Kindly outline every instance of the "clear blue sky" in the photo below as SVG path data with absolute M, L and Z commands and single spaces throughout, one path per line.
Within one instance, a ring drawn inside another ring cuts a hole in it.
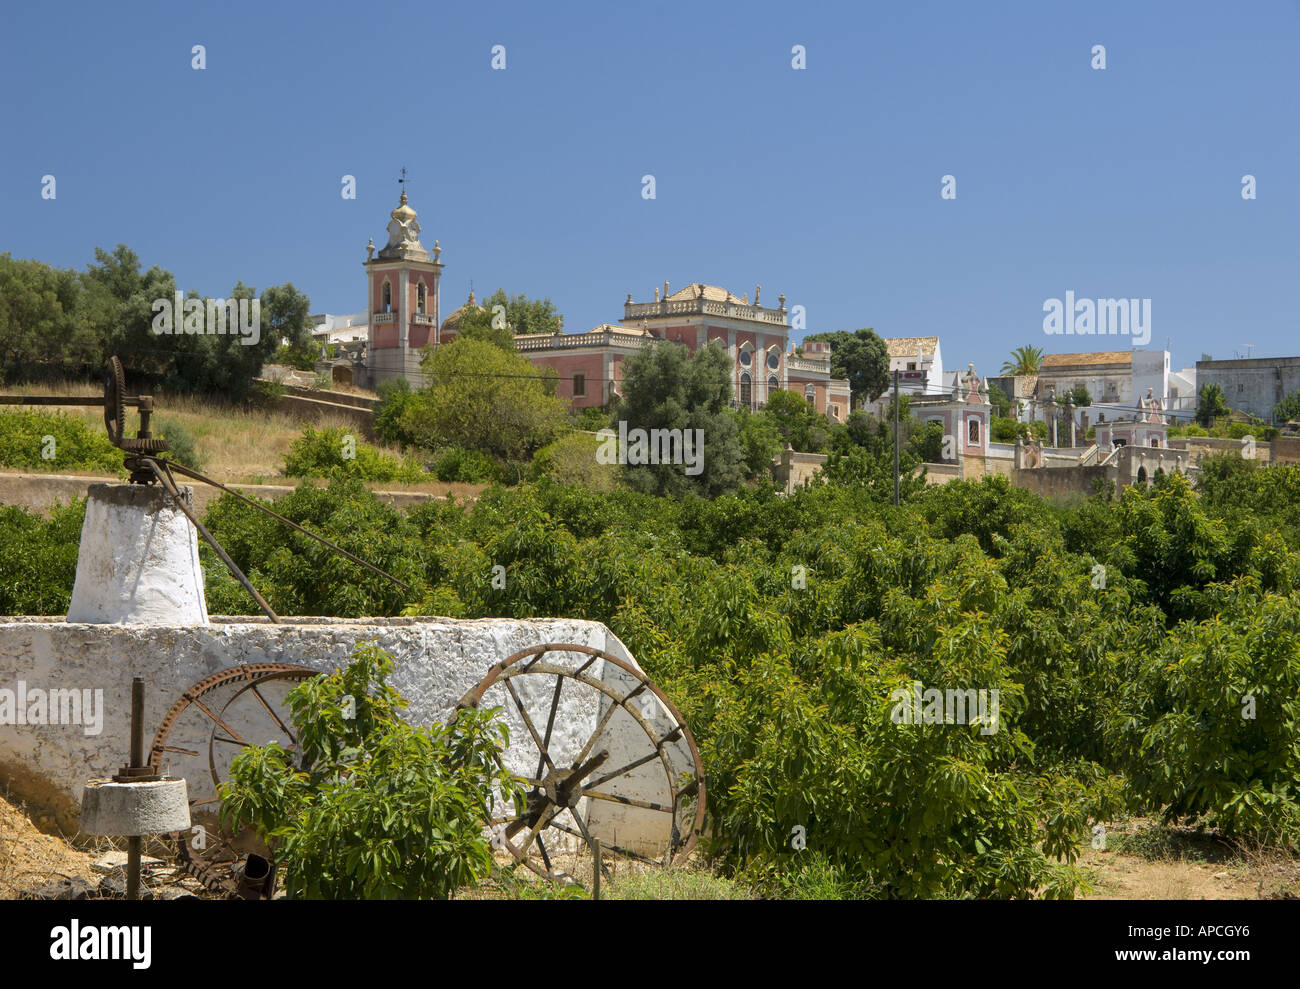
M 1052 352 L 1125 347 L 1128 338 L 1046 337 L 1041 306 L 1050 297 L 1152 298 L 1153 347 L 1171 339 L 1175 367 L 1253 345 L 1255 357 L 1300 353 L 1300 0 L 1235 3 L 685 3 L 604 3 L 7 4 L 0 33 L 4 149 L 0 157 L 0 251 L 83 268 L 96 247 L 123 243 L 205 295 L 222 295 L 239 279 L 258 288 L 289 281 L 310 295 L 314 312 L 354 313 L 366 306 L 361 265 L 368 237 L 381 245 L 403 165 L 425 238 L 444 247 L 443 314 L 465 299 L 471 277 L 480 296 L 496 288 L 553 298 L 572 332 L 619 319 L 627 292 L 642 302 L 667 278 L 674 289 L 698 280 L 807 307 L 809 331 L 871 326 L 884 336 L 941 335 L 946 364 L 995 372 L 1013 346 L 1032 343 Z M 1242 175 L 1256 175 L 1258 200 L 1241 199 Z M 357 200 L 340 198 L 342 175 L 357 176 Z M 192 45 L 206 45 L 207 70 L 191 70 Z M 957 200 L 940 199 L 942 175 L 956 176 Z M 57 200 L 40 198 L 42 175 L 57 177 Z M 1090 69 L 1092 45 L 1105 44 L 1107 69 Z M 491 47 L 506 45 L 507 69 L 491 70 Z M 657 199 L 642 199 L 641 175 L 656 176 Z M 793 45 L 806 46 L 807 70 L 791 69 Z

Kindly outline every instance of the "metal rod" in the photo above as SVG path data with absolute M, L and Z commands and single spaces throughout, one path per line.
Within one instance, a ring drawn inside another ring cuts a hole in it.
M 105 405 L 105 399 L 101 396 L 93 398 L 83 398 L 35 395 L 30 396 L 12 395 L 0 395 L 0 405 L 72 406 L 101 406 Z
M 600 901 L 602 862 L 602 854 L 600 840 L 595 838 L 592 842 L 594 866 L 593 893 L 592 899 L 596 901 Z
M 134 677 L 132 681 L 131 695 L 130 750 L 130 768 L 134 769 L 143 767 L 144 737 L 144 694 L 145 686 L 142 678 Z M 142 840 L 139 835 L 128 836 L 128 852 L 126 884 L 126 899 L 138 901 L 140 888 Z
M 349 552 L 331 541 L 305 528 L 238 492 L 184 465 L 172 460 L 158 460 L 169 468 L 188 477 L 205 482 L 229 494 L 339 553 L 354 562 L 386 578 L 404 590 L 411 591 L 410 585 Z M 159 459 L 142 454 L 141 459 L 152 461 Z
M 142 458 L 147 463 L 169 495 L 194 526 L 196 530 L 213 549 L 227 568 L 249 593 L 272 622 L 280 624 L 280 619 L 227 553 L 189 509 L 174 482 L 169 483 L 169 478 L 164 475 L 155 458 Z
M 144 747 L 143 724 L 144 702 L 144 692 L 145 688 L 143 679 L 135 676 L 132 681 L 131 712 L 130 768 L 142 768 L 145 764 L 143 760 Z

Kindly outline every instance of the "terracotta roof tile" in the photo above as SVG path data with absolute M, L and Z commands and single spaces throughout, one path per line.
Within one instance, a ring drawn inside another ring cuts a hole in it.
M 1098 352 L 1047 355 L 1043 357 L 1040 366 L 1040 373 L 1051 368 L 1075 367 L 1085 365 L 1132 365 L 1132 351 Z
M 929 336 L 925 337 L 883 338 L 890 358 L 903 358 L 917 355 L 918 345 L 922 350 L 924 356 L 932 357 L 938 344 L 938 336 Z

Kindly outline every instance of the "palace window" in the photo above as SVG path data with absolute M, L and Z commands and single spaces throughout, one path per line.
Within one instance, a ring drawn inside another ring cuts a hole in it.
M 585 388 L 585 374 L 579 373 L 575 373 L 573 377 L 573 397 L 585 397 L 586 393 Z
M 739 360 L 741 364 L 746 367 L 750 366 L 752 359 L 752 355 L 748 343 L 742 347 L 739 353 Z
M 779 383 L 776 376 L 769 376 L 768 381 L 768 385 L 769 391 L 776 390 L 779 388 Z
M 779 367 L 779 354 L 776 348 L 769 350 L 767 358 L 767 365 L 772 370 L 777 370 Z
M 742 406 L 752 406 L 752 382 L 749 373 L 742 373 L 740 379 L 740 396 L 739 400 Z
M 968 421 L 968 442 L 972 445 L 980 445 L 980 420 L 976 418 L 970 418 Z
M 383 285 L 381 296 L 381 311 L 385 313 L 391 312 L 392 292 L 390 283 L 385 281 Z
M 427 291 L 425 283 L 422 279 L 417 286 L 417 312 L 420 314 L 426 314 Z
M 815 388 L 813 384 L 808 384 L 805 388 L 805 398 L 808 403 L 815 404 Z

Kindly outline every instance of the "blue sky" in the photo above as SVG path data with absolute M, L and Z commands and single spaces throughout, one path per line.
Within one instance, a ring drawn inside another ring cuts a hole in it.
M 239 279 L 258 288 L 289 281 L 310 295 L 314 312 L 363 310 L 366 239 L 382 244 L 402 165 L 427 243 L 443 246 L 443 312 L 495 288 L 553 298 L 572 332 L 621 317 L 626 294 L 645 302 L 656 286 L 703 281 L 807 308 L 808 332 L 871 326 L 884 336 L 941 335 L 946 364 L 994 372 L 1014 346 L 1031 343 L 1052 352 L 1123 348 L 1129 338 L 1045 336 L 1042 304 L 1053 297 L 1152 299 L 1152 347 L 1170 340 L 1175 367 L 1253 347 L 1254 357 L 1300 353 L 1300 0 L 1247 3 L 605 3 L 24 4 L 7 7 L 0 36 L 4 153 L 0 155 L 0 252 L 83 268 L 97 247 L 123 243 L 204 295 L 222 295 Z M 342 175 L 357 177 L 357 200 L 340 198 Z M 940 199 L 941 176 L 955 176 L 957 199 Z M 56 176 L 57 200 L 40 198 L 44 174 Z M 1105 45 L 1107 69 L 1091 69 L 1092 45 Z M 1256 176 L 1258 199 L 1242 200 L 1244 174 Z M 492 46 L 506 46 L 506 70 L 491 69 Z M 206 46 L 206 70 L 190 68 L 194 44 Z M 656 199 L 642 199 L 642 175 L 655 175 Z M 795 44 L 806 46 L 806 70 L 790 67 Z

